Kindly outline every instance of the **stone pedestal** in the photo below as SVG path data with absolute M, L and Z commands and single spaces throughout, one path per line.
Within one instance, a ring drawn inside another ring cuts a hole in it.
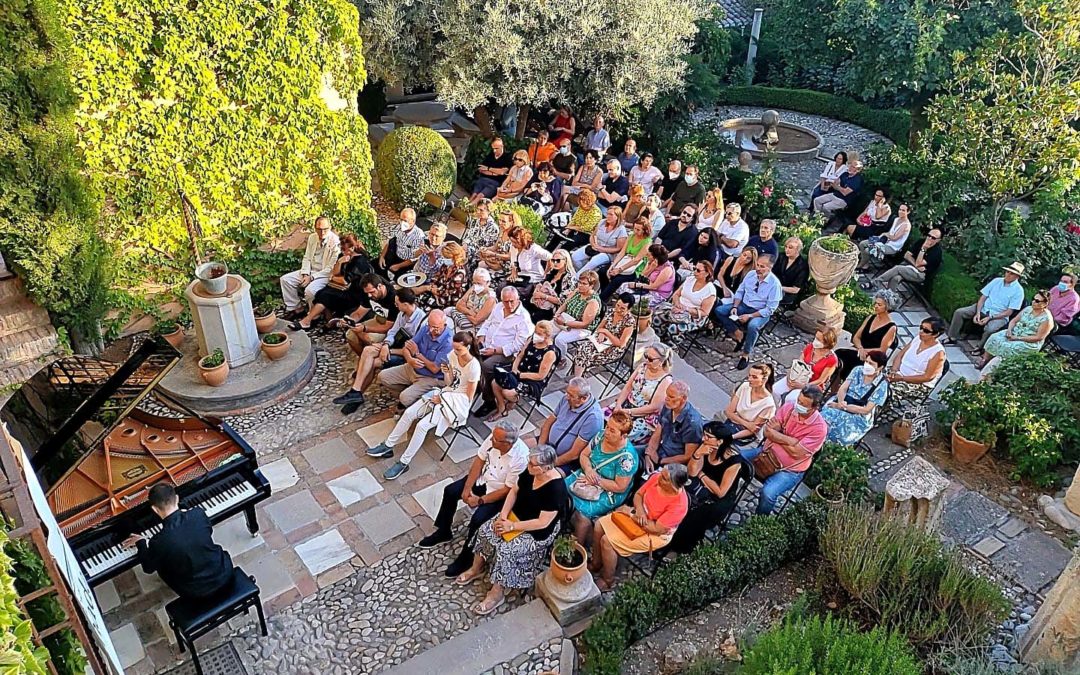
M 1080 467 L 1077 472 L 1064 498 L 1055 498 L 1045 494 L 1039 498 L 1038 502 L 1047 517 L 1064 529 L 1080 532 Z
M 792 320 L 795 325 L 802 330 L 813 334 L 821 326 L 828 326 L 839 332 L 843 329 L 845 314 L 842 304 L 837 301 L 830 295 L 818 293 L 804 300 L 797 309 Z
M 203 357 L 217 348 L 222 349 L 231 369 L 253 362 L 259 355 L 259 338 L 255 324 L 249 282 L 237 275 L 228 275 L 227 290 L 222 296 L 209 296 L 197 281 L 191 282 L 184 292 L 192 315 L 198 342 L 198 356 Z
M 909 524 L 928 531 L 935 531 L 944 506 L 944 496 L 950 481 L 932 465 L 917 455 L 887 481 L 884 509 L 885 514 L 906 515 Z
M 1080 553 L 1076 553 L 1069 564 L 1060 576 L 1031 622 L 1030 627 L 1019 647 L 1020 656 L 1026 663 L 1059 663 L 1070 669 L 1080 665 Z
M 591 616 L 601 609 L 601 593 L 590 574 L 584 574 L 573 584 L 569 586 L 555 582 L 551 576 L 551 570 L 547 569 L 537 578 L 534 591 L 537 597 L 543 600 L 560 626 L 568 626 Z

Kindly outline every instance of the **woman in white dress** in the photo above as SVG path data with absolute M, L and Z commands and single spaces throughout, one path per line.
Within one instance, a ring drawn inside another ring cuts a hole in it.
M 858 270 L 863 272 L 868 267 L 871 258 L 879 261 L 887 257 L 901 252 L 912 230 L 912 225 L 909 220 L 910 210 L 906 204 L 900 204 L 897 215 L 888 231 L 881 235 L 873 236 L 865 241 L 859 243 L 860 256 Z
M 708 261 L 703 260 L 694 263 L 693 274 L 675 292 L 670 301 L 662 303 L 653 310 L 653 326 L 657 333 L 662 336 L 666 334 L 672 336 L 700 328 L 708 319 L 716 300 L 717 288 L 712 282 L 713 268 Z
M 719 220 L 724 213 L 724 207 L 722 190 L 719 187 L 709 190 L 706 194 L 704 207 L 698 212 L 697 216 L 696 225 L 698 229 L 715 229 Z
M 833 162 L 827 164 L 819 176 L 819 180 L 812 192 L 810 202 L 810 212 L 813 213 L 813 203 L 814 199 L 831 192 L 834 187 L 838 182 L 841 175 L 847 172 L 848 157 L 847 153 L 840 151 L 835 154 Z

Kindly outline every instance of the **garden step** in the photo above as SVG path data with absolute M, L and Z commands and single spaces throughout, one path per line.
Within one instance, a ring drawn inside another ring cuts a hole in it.
M 50 320 L 47 311 L 24 298 L 16 298 L 0 303 L 0 336 L 10 335 L 37 326 L 50 325 Z
M 52 326 L 47 324 L 43 326 L 37 326 L 11 334 L 0 336 L 0 363 L 9 364 L 18 364 L 36 359 L 55 350 L 57 346 L 57 336 Z
M 0 277 L 0 301 L 4 301 L 16 297 L 22 297 L 25 295 L 21 281 L 17 277 L 11 276 Z

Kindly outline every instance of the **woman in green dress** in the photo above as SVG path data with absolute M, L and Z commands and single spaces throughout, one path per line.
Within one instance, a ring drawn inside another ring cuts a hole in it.
M 1038 291 L 1033 299 L 1031 306 L 1023 308 L 1011 321 L 1005 330 L 992 334 L 986 343 L 984 356 L 979 368 L 984 368 L 995 357 L 1003 358 L 1022 353 L 1040 350 L 1054 326 L 1054 320 L 1048 308 L 1049 295 L 1047 291 Z

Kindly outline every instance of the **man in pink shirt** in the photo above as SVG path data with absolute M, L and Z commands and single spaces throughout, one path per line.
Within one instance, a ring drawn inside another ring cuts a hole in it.
M 801 389 L 796 403 L 788 402 L 781 406 L 775 415 L 764 427 L 764 443 L 761 447 L 742 449 L 741 454 L 750 461 L 764 452 L 773 453 L 781 468 L 763 481 L 757 512 L 759 514 L 768 514 L 772 512 L 779 497 L 795 487 L 811 463 L 813 456 L 823 447 L 828 431 L 827 424 L 819 412 L 824 398 L 822 390 L 813 384 Z
M 1048 308 L 1059 330 L 1069 325 L 1077 316 L 1080 311 L 1080 296 L 1075 289 L 1076 281 L 1076 274 L 1065 272 L 1061 276 L 1058 284 L 1050 289 Z

